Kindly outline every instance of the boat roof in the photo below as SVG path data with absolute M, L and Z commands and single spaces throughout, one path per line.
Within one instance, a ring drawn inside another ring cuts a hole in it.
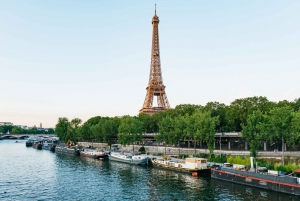
M 205 158 L 201 158 L 193 157 L 191 158 L 185 158 L 188 159 L 201 160 L 208 160 Z

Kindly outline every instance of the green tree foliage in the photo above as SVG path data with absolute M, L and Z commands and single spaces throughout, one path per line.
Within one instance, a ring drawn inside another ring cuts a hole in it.
M 294 100 L 294 106 L 293 104 L 294 111 L 299 111 L 300 107 L 300 98 Z
M 59 137 L 62 142 L 67 142 L 68 138 L 67 135 L 69 123 L 69 120 L 65 117 L 60 117 L 58 120 L 58 122 L 55 127 L 55 134 Z
M 88 120 L 81 126 L 80 131 L 80 136 L 79 136 L 82 140 L 86 140 L 89 141 L 95 138 L 95 137 L 92 132 L 91 129 L 91 127 L 96 125 L 100 122 L 101 118 L 100 116 L 95 116 L 97 117 L 93 117 Z
M 214 117 L 219 117 L 220 124 L 216 127 L 217 132 L 223 132 L 230 131 L 227 126 L 226 115 L 226 105 L 222 103 L 216 102 L 209 102 L 205 105 L 204 110 L 204 111 L 208 111 L 211 112 L 211 116 Z
M 290 137 L 292 141 L 297 142 L 299 142 L 300 140 L 300 110 L 296 111 L 298 112 L 293 112 L 292 115 L 293 116 L 291 124 L 291 137 Z
M 117 136 L 118 134 L 118 130 L 120 123 L 120 119 L 118 118 L 111 118 L 113 119 L 108 119 L 104 122 L 103 127 L 103 138 L 104 142 L 105 142 L 110 146 L 111 146 L 113 141 L 112 142 L 112 137 Z
M 285 100 L 281 100 L 283 101 L 279 101 L 276 105 L 276 107 L 289 107 L 293 108 L 295 103 L 293 102 L 292 102 Z
M 174 110 L 175 110 L 176 117 L 177 116 L 183 116 L 187 114 L 190 115 L 192 115 L 195 111 L 203 108 L 204 107 L 200 105 L 186 104 L 180 104 L 182 105 L 177 105 Z
M 69 140 L 74 141 L 72 142 L 77 142 L 79 138 L 80 134 L 79 133 L 80 126 L 82 122 L 82 120 L 78 118 L 75 118 L 71 120 L 68 125 L 67 130 L 67 134 L 66 138 Z
M 168 144 L 172 144 L 173 142 L 172 134 L 174 133 L 174 129 L 173 125 L 174 125 L 172 117 L 168 116 L 167 116 L 160 121 L 158 125 L 159 125 L 159 132 L 155 137 L 158 141 L 162 142 L 163 141 Z
M 119 133 L 118 136 L 119 143 L 125 146 L 129 144 L 130 143 L 137 142 L 141 142 L 142 140 L 143 126 L 143 122 L 135 118 L 128 116 L 124 116 L 126 117 L 123 117 L 120 123 L 118 130 Z M 133 147 L 133 152 L 134 150 L 134 145 Z
M 229 129 L 232 131 L 241 131 L 242 129 L 242 125 L 246 125 L 246 123 L 248 115 L 252 114 L 253 112 L 254 111 L 259 110 L 263 113 L 268 112 L 271 108 L 275 106 L 275 104 L 271 102 L 265 97 L 259 97 L 255 96 L 253 97 L 238 99 L 237 99 L 230 104 L 231 105 L 227 107 L 226 115 L 226 119 L 228 123 Z
M 12 134 L 21 134 L 22 133 L 22 129 L 18 127 L 13 127 L 12 132 Z
M 0 133 L 5 133 L 5 129 L 1 126 L 0 127 Z
M 242 126 L 242 137 L 246 139 L 250 146 L 250 150 L 251 156 L 256 157 L 258 152 L 258 148 L 261 146 L 261 141 L 265 139 L 265 137 L 263 131 L 262 126 L 265 122 L 265 117 L 259 109 L 248 116 L 246 125 Z
M 293 133 L 291 132 L 293 115 L 292 114 L 293 109 L 289 106 L 286 106 L 282 107 L 278 107 L 271 110 L 269 115 L 266 115 L 266 124 L 262 125 L 267 139 L 268 137 L 271 142 L 278 140 L 282 140 L 282 163 L 284 166 L 284 151 L 285 147 L 284 144 L 285 142 L 290 145 L 295 145 L 296 142 L 293 140 L 295 139 L 292 135 Z
M 171 117 L 175 117 L 176 115 L 175 110 L 173 109 L 167 109 L 169 110 L 159 112 L 154 114 L 151 118 L 153 119 L 154 125 L 153 129 L 154 133 L 156 133 L 160 132 L 159 129 L 159 122 L 161 122 L 163 118 L 167 117 L 167 116 Z
M 146 133 L 153 133 L 157 130 L 155 128 L 157 127 L 153 117 L 149 115 L 145 114 L 139 114 L 138 118 L 142 123 L 143 121 L 143 131 Z
M 211 113 L 209 112 L 204 112 L 200 110 L 197 110 L 192 116 L 192 118 L 195 118 L 195 124 L 196 128 L 195 139 L 200 140 L 201 140 L 207 143 L 207 144 L 211 155 L 213 153 L 215 140 L 216 126 L 219 125 L 219 118 L 217 117 L 211 117 Z
M 0 126 L 4 129 L 4 132 L 2 133 L 7 133 L 9 130 L 10 134 L 11 132 L 14 127 L 15 126 L 7 125 L 2 125 L 4 126 Z
M 54 134 L 55 132 L 53 128 L 48 128 L 47 131 L 48 129 L 47 133 L 50 134 Z

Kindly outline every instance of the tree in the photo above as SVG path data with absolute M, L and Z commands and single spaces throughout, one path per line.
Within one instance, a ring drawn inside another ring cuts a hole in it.
M 12 132 L 14 134 L 21 134 L 22 132 L 22 130 L 21 129 L 17 127 L 13 127 Z
M 60 117 L 58 120 L 58 122 L 55 127 L 55 134 L 59 137 L 61 141 L 66 142 L 67 142 L 68 138 L 67 140 L 67 134 L 68 130 L 69 120 L 65 117 Z
M 174 110 L 176 111 L 174 112 L 178 115 L 185 116 L 183 115 L 189 114 L 187 115 L 192 115 L 195 111 L 203 108 L 204 107 L 200 105 L 186 104 L 179 104 L 181 105 L 177 105 Z
M 158 134 L 154 136 L 157 141 L 161 142 L 165 142 L 165 155 L 166 153 L 166 144 L 170 142 L 170 140 L 169 138 L 172 134 L 174 130 L 173 125 L 173 119 L 169 116 L 164 117 L 166 118 L 162 118 L 160 122 L 158 122 L 159 130 Z
M 88 120 L 81 126 L 80 131 L 80 138 L 84 140 L 88 140 L 88 141 L 95 138 L 93 135 L 92 130 L 91 132 L 91 127 L 96 125 L 100 122 L 101 118 L 100 116 L 95 116 L 97 117 L 93 117 Z
M 187 140 L 192 139 L 194 142 L 194 149 L 195 153 L 194 153 L 196 156 L 196 147 L 197 139 L 196 135 L 197 129 L 196 122 L 197 120 L 196 115 L 186 115 L 185 117 L 186 126 L 184 139 Z
M 212 117 L 219 117 L 220 124 L 216 128 L 218 132 L 231 131 L 229 130 L 228 130 L 226 118 L 226 105 L 222 103 L 216 102 L 209 102 L 205 105 L 204 110 L 205 111 L 210 111 Z
M 48 134 L 54 134 L 54 132 L 55 132 L 53 128 L 48 128 L 47 131 L 48 129 Z
M 0 133 L 5 133 L 5 129 L 1 126 L 0 127 Z
M 197 110 L 192 116 L 192 118 L 194 118 L 195 127 L 194 129 L 196 130 L 195 137 L 193 137 L 197 140 L 202 140 L 207 143 L 210 154 L 212 154 L 213 153 L 215 140 L 216 126 L 219 125 L 219 118 L 217 117 L 211 117 L 211 113 L 209 112 L 204 112 L 200 110 Z
M 186 125 L 185 116 L 178 116 L 174 118 L 173 121 L 172 120 L 174 130 L 173 133 L 169 133 L 171 134 L 170 139 L 172 139 L 172 144 L 176 144 L 178 143 L 179 148 L 178 146 L 179 153 L 180 155 L 180 140 L 182 140 L 183 139 L 185 135 Z
M 294 108 L 294 111 L 299 111 L 300 107 L 300 98 L 294 100 L 294 106 L 293 104 Z
M 67 129 L 67 139 L 73 141 L 73 142 L 77 142 L 79 138 L 80 134 L 79 133 L 79 128 L 82 122 L 82 120 L 78 118 L 75 118 L 70 121 L 72 122 L 69 122 Z
M 259 110 L 263 113 L 267 112 L 273 107 L 277 105 L 271 102 L 265 97 L 260 96 L 260 97 L 255 96 L 253 97 L 244 98 L 240 99 L 237 99 L 230 104 L 231 105 L 226 108 L 227 109 L 226 114 L 226 119 L 231 129 L 231 131 L 241 131 L 243 125 L 246 125 L 248 115 L 252 114 L 253 112 L 254 111 Z
M 103 134 L 104 136 L 103 129 L 103 121 L 100 121 L 99 123 L 90 127 L 90 128 L 93 138 L 99 142 L 102 142 L 103 140 Z
M 124 116 L 126 117 L 123 117 L 120 123 L 118 130 L 119 134 L 118 135 L 118 139 L 120 143 L 121 144 L 125 146 L 130 143 L 137 142 L 141 142 L 142 140 L 143 126 L 143 122 L 135 118 L 128 116 Z M 133 145 L 133 152 L 134 150 L 134 143 Z
M 159 131 L 159 124 L 162 120 L 164 118 L 168 116 L 170 117 L 174 117 L 177 116 L 176 111 L 173 109 L 168 109 L 168 110 L 155 113 L 152 117 L 152 119 L 154 123 L 154 127 L 153 129 L 154 133 L 158 133 Z
M 110 146 L 111 146 L 113 141 L 112 142 L 112 137 L 117 135 L 118 133 L 119 121 L 120 123 L 119 118 L 112 118 L 114 119 L 110 119 L 106 120 L 103 126 L 103 140 Z
M 155 125 L 156 127 L 154 119 L 152 118 L 153 117 L 147 114 L 139 114 L 138 119 L 142 122 L 143 122 L 144 127 L 143 128 L 144 132 L 147 133 L 154 133 L 155 131 Z
M 261 145 L 261 140 L 265 139 L 264 138 L 264 135 L 262 127 L 262 123 L 263 125 L 265 121 L 265 117 L 259 109 L 258 111 L 254 111 L 251 115 L 248 116 L 247 120 L 247 124 L 242 126 L 242 137 L 246 139 L 250 146 L 250 150 L 251 156 L 256 157 L 258 152 L 258 149 Z
M 292 137 L 291 137 L 294 142 L 299 142 L 300 140 L 300 110 L 296 111 L 298 112 L 293 112 L 292 114 L 293 118 L 291 124 L 291 133 Z
M 269 139 L 271 142 L 275 140 L 281 140 L 282 142 L 282 163 L 284 166 L 284 156 L 285 142 L 289 145 L 295 145 L 294 137 L 292 137 L 292 131 L 291 133 L 293 115 L 292 114 L 293 109 L 289 106 L 285 106 L 281 107 L 278 107 L 271 110 L 269 115 L 267 116 L 266 117 L 266 123 L 263 128 L 266 135 Z

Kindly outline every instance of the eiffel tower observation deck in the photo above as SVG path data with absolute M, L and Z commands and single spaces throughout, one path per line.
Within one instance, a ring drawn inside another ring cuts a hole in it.
M 148 85 L 146 89 L 147 91 L 143 107 L 139 112 L 141 114 L 145 114 L 152 115 L 156 113 L 156 112 L 163 111 L 169 109 L 170 109 L 170 107 L 167 96 L 165 91 L 165 87 L 163 83 L 162 75 L 160 58 L 159 37 L 158 30 L 159 18 L 156 14 L 156 4 L 155 7 L 155 13 L 152 19 L 153 32 L 152 35 L 152 47 L 151 56 L 150 73 Z M 153 97 L 156 97 L 157 102 L 157 106 L 153 106 L 153 103 L 155 98 Z

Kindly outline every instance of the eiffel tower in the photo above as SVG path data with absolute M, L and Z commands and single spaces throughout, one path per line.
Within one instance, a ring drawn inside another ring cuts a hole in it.
M 157 112 L 162 111 L 169 109 L 170 109 L 170 107 L 165 90 L 165 86 L 163 84 L 160 59 L 159 39 L 158 30 L 159 18 L 156 14 L 156 3 L 155 6 L 155 14 L 152 19 L 153 30 L 152 39 L 152 48 L 151 57 L 150 72 L 149 81 L 148 85 L 146 89 L 147 91 L 143 107 L 139 112 L 141 114 L 145 114 L 152 115 Z M 157 107 L 153 107 L 153 101 L 155 95 L 157 98 Z

